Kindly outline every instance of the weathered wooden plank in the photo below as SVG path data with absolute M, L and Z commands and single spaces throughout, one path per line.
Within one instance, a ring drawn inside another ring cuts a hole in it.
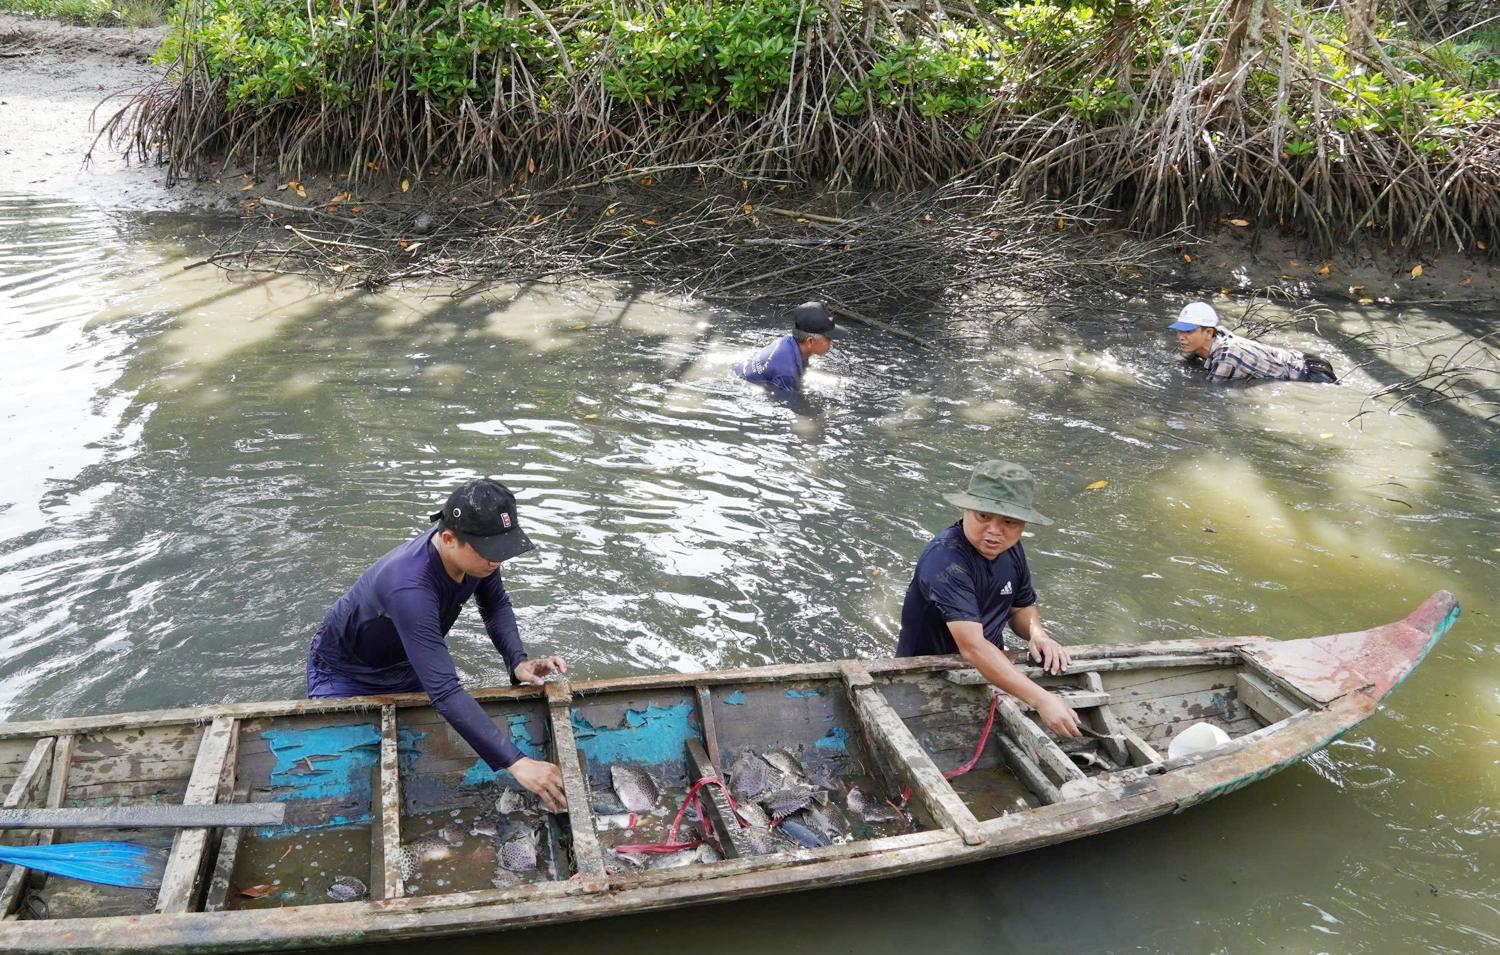
M 1227 690 L 1234 687 L 1239 671 L 1231 667 L 1204 667 L 1175 672 L 1158 668 L 1140 673 L 1110 674 L 1104 680 L 1106 688 L 1112 695 L 1111 703 L 1144 702 L 1173 698 L 1207 690 Z M 1122 682 L 1121 678 L 1144 677 L 1132 682 Z
M 223 830 L 203 909 L 206 912 L 224 911 L 228 897 L 243 831 L 242 827 L 230 826 Z M 235 790 L 228 806 L 239 806 L 247 804 L 249 795 L 248 788 L 241 787 Z
M 202 879 L 211 833 L 209 828 L 195 828 L 177 831 L 156 904 L 156 911 L 163 914 L 187 912 L 193 908 Z M 183 800 L 183 805 L 211 805 L 217 802 L 226 769 L 232 770 L 233 744 L 237 729 L 237 720 L 219 716 L 205 731 L 199 747 L 193 773 Z
M 868 682 L 870 675 L 859 666 L 844 667 L 851 703 L 867 739 L 884 754 L 889 763 L 902 775 L 929 816 L 940 825 L 954 830 L 970 845 L 981 844 L 983 837 L 975 817 L 942 775 L 927 753 L 876 688 Z
M 86 733 L 203 722 L 221 716 L 245 720 L 310 714 L 361 713 L 386 705 L 431 707 L 426 694 L 415 693 L 378 696 L 256 702 L 0 724 L 0 740 L 70 733 Z M 730 685 L 787 680 L 837 679 L 842 675 L 837 661 L 777 665 L 693 674 L 689 679 L 674 673 L 579 682 L 570 686 L 575 697 L 601 692 L 707 685 Z M 1074 666 L 1070 671 L 1122 669 L 1109 661 L 1117 659 L 1111 653 L 1126 654 L 1118 659 L 1136 661 L 1148 650 L 1162 658 L 1159 667 L 1202 663 L 1204 653 L 1214 654 L 1221 665 L 1231 665 L 1240 659 L 1234 648 L 1259 639 L 1242 637 L 1082 647 L 1073 648 Z M 869 661 L 866 669 L 871 673 L 916 673 L 960 669 L 968 665 L 958 654 Z M 539 687 L 502 687 L 472 688 L 471 695 L 479 701 L 539 699 L 544 693 Z M 1023 672 L 1043 676 L 1041 668 L 1021 664 Z M 1199 658 L 1179 663 L 1195 653 Z
M 368 884 L 369 893 L 371 901 L 379 901 L 386 897 L 386 862 L 384 845 L 385 841 L 381 792 L 381 766 L 377 763 L 371 771 L 371 797 L 370 804 L 371 824 L 370 828 L 371 862 Z M 396 860 L 392 860 L 393 866 L 400 863 Z
M 46 806 L 54 809 L 62 806 L 67 796 L 70 770 L 77 740 L 73 733 L 58 737 L 53 756 Z M 55 829 L 45 829 L 38 833 L 36 845 L 49 845 L 56 841 L 57 833 Z M 37 889 L 44 887 L 48 874 L 38 871 L 31 871 L 28 882 L 32 888 Z
M 1086 774 L 1078 768 L 1047 734 L 1024 714 L 1013 698 L 999 690 L 994 690 L 998 700 L 997 713 L 1006 733 L 1024 750 L 1049 771 L 1057 783 L 1061 785 L 1073 780 L 1086 778 Z
M 391 862 L 398 859 L 401 846 L 400 827 L 400 794 L 397 708 L 393 703 L 381 707 L 381 738 L 379 786 L 372 794 L 372 801 L 379 800 L 381 856 L 384 861 L 382 896 L 386 899 L 400 899 L 406 894 L 400 866 Z
M 1227 651 L 1187 652 L 1180 654 L 1164 654 L 1112 657 L 1094 659 L 1075 657 L 1063 677 L 1089 672 L 1122 672 L 1166 668 L 1175 669 L 1193 667 L 1216 668 L 1236 665 L 1240 660 L 1238 653 Z M 977 670 L 965 667 L 945 671 L 942 676 L 950 682 L 964 685 L 979 685 L 987 682 Z M 1018 668 L 1031 679 L 1044 679 L 1050 675 L 1042 667 L 1026 663 L 1017 663 Z
M 706 751 L 713 771 L 716 778 L 724 778 L 713 712 L 711 692 L 708 686 L 699 684 L 695 688 L 699 713 Z
M 36 740 L 31 752 L 1 806 L 6 810 L 16 810 L 32 801 L 40 784 L 49 774 L 53 753 L 57 740 L 54 736 Z M 5 882 L 0 888 L 0 916 L 8 916 L 14 912 L 29 879 L 28 870 L 20 866 L 12 866 Z M 19 844 L 31 844 L 34 840 L 34 833 L 24 832 L 18 835 Z
M 219 804 L 187 805 L 160 805 L 0 810 L 0 830 L 38 828 L 89 830 L 131 828 L 167 828 L 178 829 L 262 826 L 276 826 L 284 824 L 286 805 L 278 802 L 243 805 Z
M 705 796 L 705 811 L 710 817 L 715 830 L 722 836 L 721 847 L 726 858 L 739 858 L 753 855 L 742 832 L 742 828 L 722 786 L 706 785 L 698 793 Z M 686 742 L 691 777 L 693 781 L 704 778 L 722 779 L 712 764 L 705 747 L 696 740 L 690 739 Z
M 1252 712 L 1258 715 L 1268 723 L 1275 723 L 1304 708 L 1297 705 L 1286 695 L 1258 674 L 1247 669 L 1240 672 L 1238 676 L 1237 690 L 1239 698 Z
M 1106 702 L 1090 708 L 1083 715 L 1084 719 L 1092 721 L 1094 729 L 1106 736 L 1103 745 L 1112 760 L 1122 766 L 1130 764 L 1130 753 L 1125 740 L 1125 732 L 1127 728 Z M 1088 672 L 1081 675 L 1081 685 L 1084 689 L 1100 693 L 1104 691 L 1103 681 L 1097 672 Z M 1075 705 L 1075 710 L 1085 708 Z
M 1063 797 L 1057 787 L 1034 760 L 1018 745 L 1010 738 L 1002 733 L 993 737 L 1009 766 L 1029 789 L 1046 805 L 1062 801 Z
M 549 712 L 550 732 L 554 757 L 563 777 L 575 865 L 584 880 L 593 880 L 604 875 L 605 869 L 602 852 L 596 830 L 590 790 L 577 754 L 578 749 L 572 727 L 571 692 L 567 682 L 555 681 L 547 683 L 545 689 Z

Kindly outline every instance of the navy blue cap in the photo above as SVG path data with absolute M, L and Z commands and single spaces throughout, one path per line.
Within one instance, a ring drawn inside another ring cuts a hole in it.
M 842 333 L 838 330 L 827 306 L 821 302 L 809 302 L 798 306 L 791 312 L 795 329 L 804 333 L 821 335 L 831 339 L 842 337 Z

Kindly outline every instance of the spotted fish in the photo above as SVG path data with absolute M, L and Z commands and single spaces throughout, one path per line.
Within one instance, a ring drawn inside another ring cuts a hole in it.
M 787 750 L 781 749 L 764 754 L 763 758 L 769 764 L 787 777 L 799 780 L 805 778 L 806 774 L 799 762 Z
M 660 798 L 660 789 L 650 775 L 638 768 L 624 764 L 617 763 L 611 766 L 611 780 L 617 796 L 625 809 L 630 812 L 639 813 L 649 812 L 655 808 Z
M 825 805 L 811 805 L 802 814 L 807 825 L 834 844 L 841 844 L 847 841 L 853 830 L 844 814 L 835 803 L 831 802 Z
M 466 836 L 465 832 L 460 825 L 453 823 L 439 829 L 437 835 L 450 845 L 456 846 L 461 845 L 464 841 Z
M 470 836 L 487 836 L 492 837 L 497 834 L 499 826 L 499 816 L 495 813 L 486 813 L 474 818 L 470 830 Z
M 496 811 L 502 815 L 509 815 L 513 813 L 525 811 L 528 807 L 528 802 L 522 791 L 511 787 L 506 787 L 494 804 Z
M 534 827 L 517 825 L 496 836 L 496 850 L 498 862 L 503 869 L 513 872 L 532 872 L 538 867 L 537 832 Z
M 818 801 L 826 803 L 828 798 L 827 793 L 809 786 L 794 785 L 760 796 L 757 800 L 764 809 L 771 814 L 771 820 L 775 822 Z
M 746 752 L 730 767 L 731 788 L 736 799 L 742 802 L 748 801 L 770 790 L 776 782 L 772 768 L 765 761 L 755 754 Z
M 404 880 L 411 880 L 418 874 L 421 864 L 425 862 L 450 858 L 453 848 L 444 840 L 431 834 L 417 838 L 400 848 L 398 855 L 398 865 Z
M 738 803 L 736 810 L 747 826 L 767 828 L 771 825 L 771 819 L 759 805 L 749 800 L 745 800 Z
M 748 827 L 742 830 L 746 845 L 754 855 L 762 855 L 778 851 L 780 847 L 777 844 L 769 828 L 763 827 Z
M 852 787 L 846 798 L 846 805 L 849 810 L 865 822 L 874 824 L 901 820 L 901 815 L 884 800 L 867 793 L 857 787 Z
M 338 902 L 347 902 L 360 900 L 365 897 L 368 891 L 367 886 L 360 880 L 352 876 L 340 875 L 333 880 L 327 891 L 328 897 Z
M 522 879 L 513 873 L 499 867 L 495 872 L 490 883 L 493 888 L 502 889 L 511 888 L 516 886 L 522 884 Z

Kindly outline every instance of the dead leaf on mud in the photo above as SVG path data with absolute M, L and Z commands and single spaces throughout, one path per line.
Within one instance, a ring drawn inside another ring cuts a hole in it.
M 1410 274 L 1412 278 L 1416 278 L 1422 275 L 1424 270 L 1422 264 L 1416 264 L 1411 270 Z
M 1107 480 L 1098 480 L 1088 484 L 1085 488 L 1085 490 L 1092 490 L 1101 489 L 1107 487 L 1110 482 Z
M 260 898 L 268 894 L 274 890 L 274 886 L 270 884 L 261 884 L 241 889 L 238 894 L 241 896 L 251 898 Z

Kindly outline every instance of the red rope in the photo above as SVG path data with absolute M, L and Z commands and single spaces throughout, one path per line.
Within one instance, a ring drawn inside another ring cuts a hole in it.
M 992 729 L 998 702 L 998 694 L 992 694 L 990 707 L 987 720 L 972 757 L 968 761 L 953 769 L 942 774 L 945 779 L 951 779 L 969 772 L 975 767 L 984 749 Z M 910 797 L 910 787 L 906 787 L 901 796 L 904 804 Z
M 697 840 L 690 842 L 678 842 L 680 825 L 689 804 L 694 804 L 696 817 L 701 821 L 707 822 L 707 818 L 698 802 L 698 790 L 704 786 L 710 784 L 719 786 L 723 791 L 731 806 L 737 809 L 737 804 L 722 781 L 713 776 L 704 776 L 695 782 L 688 790 L 675 816 L 668 834 L 668 842 L 658 844 L 624 844 L 613 847 L 616 852 L 647 854 L 665 854 L 699 846 L 703 840 Z

